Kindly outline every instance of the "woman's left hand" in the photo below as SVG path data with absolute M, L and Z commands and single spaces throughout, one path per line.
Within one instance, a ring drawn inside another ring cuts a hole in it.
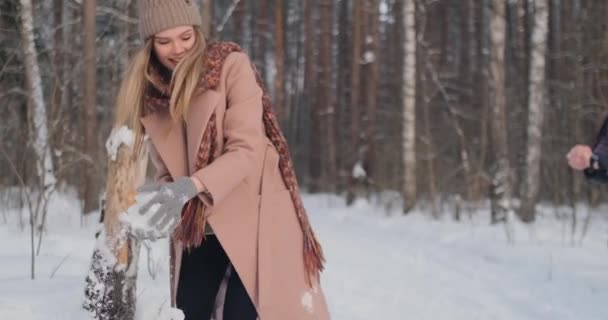
M 151 208 L 154 212 L 146 219 L 149 226 L 155 228 L 157 232 L 163 235 L 169 235 L 174 231 L 180 221 L 182 209 L 185 204 L 199 193 L 197 186 L 191 178 L 187 177 L 180 177 L 174 182 L 159 185 L 159 184 L 146 185 L 139 188 L 138 192 L 151 192 L 153 197 L 140 207 L 139 214 L 145 216 Z

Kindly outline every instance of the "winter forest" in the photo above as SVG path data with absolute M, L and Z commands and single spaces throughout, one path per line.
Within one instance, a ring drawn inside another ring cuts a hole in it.
M 592 144 L 608 112 L 608 0 L 197 0 L 209 41 L 234 41 L 244 49 L 261 74 L 290 149 L 307 208 L 329 260 L 322 282 L 333 319 L 490 319 L 511 320 L 554 319 L 599 320 L 608 318 L 608 189 L 567 166 L 566 154 L 574 144 Z M 110 138 L 113 129 L 118 85 L 134 51 L 143 43 L 138 34 L 137 0 L 0 0 L 0 262 L 0 314 L 17 319 L 180 319 L 168 305 L 168 243 L 123 243 L 110 237 L 117 234 L 116 223 L 115 180 L 131 169 Z M 111 302 L 81 310 L 91 281 L 122 288 L 87 295 L 89 299 L 108 298 Z M 134 178 L 140 182 L 154 173 L 143 158 L 145 172 Z

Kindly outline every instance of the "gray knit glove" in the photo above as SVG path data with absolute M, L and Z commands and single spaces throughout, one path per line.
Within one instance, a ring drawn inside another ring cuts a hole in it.
M 148 225 L 155 228 L 155 232 L 146 232 L 140 231 L 135 234 L 138 238 L 142 239 L 151 238 L 155 241 L 156 235 L 167 236 L 171 234 L 175 229 L 180 221 L 182 209 L 187 202 L 198 194 L 197 188 L 189 177 L 180 177 L 174 182 L 163 184 L 150 184 L 139 187 L 138 192 L 146 192 L 153 193 L 151 199 L 140 207 L 139 214 L 144 215 L 151 209 L 155 210 L 148 220 Z

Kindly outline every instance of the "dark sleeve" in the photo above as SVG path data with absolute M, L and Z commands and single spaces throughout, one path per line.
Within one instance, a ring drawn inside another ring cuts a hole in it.
M 599 183 L 608 183 L 608 173 L 606 169 L 601 167 L 599 169 L 595 169 L 589 168 L 585 169 L 584 172 L 585 176 L 589 181 Z
M 599 168 L 597 169 L 590 167 L 584 170 L 584 174 L 588 180 L 601 183 L 608 183 L 608 116 L 604 121 L 604 122 L 597 136 L 596 137 L 595 142 L 592 148 L 592 152 L 597 159 L 598 165 L 599 163 Z

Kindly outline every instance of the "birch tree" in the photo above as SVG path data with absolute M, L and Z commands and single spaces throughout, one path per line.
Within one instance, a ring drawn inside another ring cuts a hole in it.
M 505 18 L 505 12 L 506 0 L 495 0 L 491 20 L 491 58 L 490 65 L 491 79 L 493 87 L 492 116 L 491 122 L 493 142 L 496 162 L 492 174 L 492 194 L 491 198 L 492 210 L 492 223 L 503 221 L 507 224 L 506 230 L 509 238 L 511 237 L 510 229 L 508 225 L 511 221 L 512 208 L 511 199 L 512 190 L 511 185 L 511 168 L 509 160 L 509 156 L 507 136 L 506 109 L 505 82 L 505 41 L 506 37 Z
M 527 133 L 527 145 L 525 173 L 523 179 L 524 183 L 522 187 L 522 203 L 519 214 L 522 220 L 526 222 L 531 222 L 535 220 L 535 206 L 538 196 L 540 184 L 540 169 L 542 149 L 542 137 L 544 114 L 545 92 L 545 60 L 547 44 L 548 24 L 548 5 L 547 0 L 538 0 L 534 2 L 535 7 L 534 14 L 534 23 L 532 31 L 531 58 L 531 66 L 529 84 L 528 118 Z
M 402 89 L 403 101 L 403 160 L 404 172 L 403 187 L 404 213 L 408 213 L 416 204 L 417 183 L 416 178 L 416 112 L 415 108 L 416 102 L 416 55 L 417 39 L 415 23 L 415 0 L 402 0 L 405 2 L 403 6 L 404 28 L 405 39 L 404 44 L 404 68 L 403 72 L 404 76 Z
M 35 278 L 35 246 L 34 242 L 35 230 L 39 228 L 41 238 L 46 216 L 48 202 L 55 188 L 56 180 L 54 173 L 51 152 L 48 135 L 46 107 L 44 99 L 42 83 L 37 57 L 37 51 L 35 46 L 32 10 L 32 4 L 31 0 L 20 0 L 21 8 L 21 38 L 24 64 L 26 75 L 27 86 L 29 90 L 29 105 L 31 106 L 32 124 L 30 137 L 33 139 L 32 144 L 36 159 L 36 166 L 38 178 L 38 188 L 37 193 L 38 201 L 36 201 L 35 207 L 30 206 L 30 229 L 31 251 L 31 278 Z M 41 218 L 40 222 L 37 220 Z

